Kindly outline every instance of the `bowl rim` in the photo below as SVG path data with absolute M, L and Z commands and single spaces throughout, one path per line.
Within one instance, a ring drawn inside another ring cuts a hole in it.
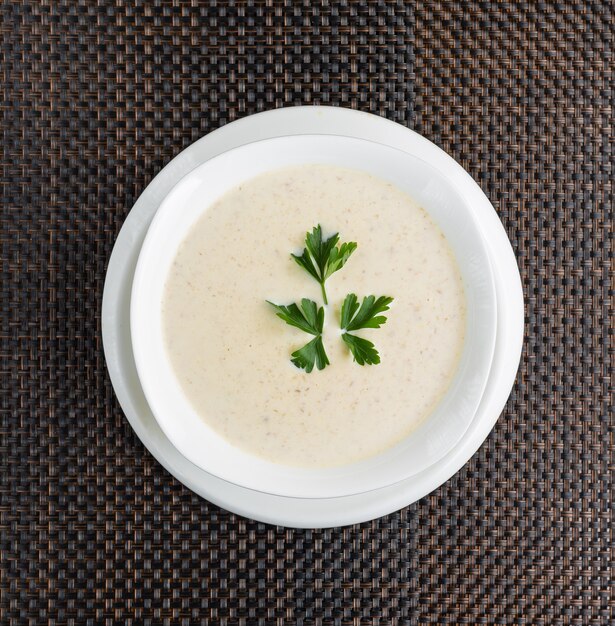
M 494 277 L 482 232 L 464 195 L 445 173 L 418 155 L 374 141 L 341 135 L 302 134 L 282 136 L 250 142 L 223 152 L 197 166 L 179 180 L 162 201 L 148 229 L 140 251 L 132 283 L 130 306 L 130 334 L 137 372 L 146 398 L 158 423 L 165 434 L 182 455 L 194 464 L 208 472 L 237 485 L 267 493 L 298 498 L 317 498 L 339 497 L 370 491 L 395 484 L 425 469 L 448 453 L 463 435 L 472 421 L 476 408 L 469 414 L 465 427 L 455 442 L 444 448 L 426 464 L 387 481 L 372 485 L 368 488 L 358 486 L 341 491 L 328 488 L 326 493 L 307 490 L 297 494 L 297 490 L 262 484 L 254 480 L 249 472 L 238 478 L 236 473 L 229 473 L 220 467 L 209 463 L 207 456 L 197 456 L 186 449 L 175 430 L 169 428 L 168 416 L 159 410 L 149 370 L 150 364 L 141 351 L 144 345 L 139 323 L 142 314 L 139 297 L 144 275 L 147 271 L 147 260 L 151 256 L 157 233 L 182 189 L 192 180 L 237 154 L 261 145 L 316 141 L 354 143 L 398 154 L 401 159 L 420 161 L 428 169 L 444 180 L 453 191 L 476 238 L 481 253 L 486 262 L 483 269 L 489 277 L 491 320 L 486 360 L 488 364 L 482 376 L 476 402 L 477 407 L 486 386 L 494 351 L 497 320 L 497 306 Z M 298 471 L 311 474 L 315 471 L 265 462 L 265 464 L 294 475 Z M 253 178 L 260 174 L 253 174 L 246 176 L 238 175 L 218 197 L 243 181 Z M 183 238 L 214 200 L 204 204 L 196 216 L 184 230 Z M 366 460 L 370 462 L 397 449 L 407 441 L 407 437 L 398 444 Z M 366 462 L 361 462 L 326 470 L 330 471 L 358 467 Z M 249 457 L 254 461 L 259 458 L 235 447 L 235 452 Z M 284 163 L 265 170 L 270 171 L 282 168 Z M 424 207 L 426 211 L 434 218 L 428 207 Z M 313 159 L 303 163 L 315 163 Z M 175 258 L 176 246 L 171 258 Z M 338 164 L 342 167 L 359 168 Z M 187 400 L 187 396 L 182 392 L 183 399 Z M 208 425 L 208 431 L 215 432 Z M 416 428 L 408 437 L 416 433 Z

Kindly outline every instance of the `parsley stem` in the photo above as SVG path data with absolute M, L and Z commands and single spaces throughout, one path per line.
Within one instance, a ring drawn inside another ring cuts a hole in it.
M 323 299 L 325 305 L 328 305 L 327 294 L 326 294 L 324 281 L 320 283 Z

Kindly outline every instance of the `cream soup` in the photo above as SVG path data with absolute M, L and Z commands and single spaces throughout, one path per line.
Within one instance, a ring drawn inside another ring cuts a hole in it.
M 465 298 L 459 269 L 443 233 L 410 197 L 390 183 L 358 171 L 322 165 L 306 165 L 277 170 L 257 177 L 228 192 L 204 212 L 179 248 L 166 283 L 163 304 L 164 335 L 168 354 L 181 387 L 202 419 L 234 445 L 273 462 L 303 467 L 325 467 L 350 463 L 372 456 L 399 442 L 425 418 L 443 396 L 454 375 L 463 344 L 465 325 Z M 359 245 L 344 267 L 326 282 L 328 301 L 323 338 L 330 366 L 307 373 L 290 363 L 290 354 L 312 338 L 280 320 L 266 300 L 285 305 L 308 297 L 322 306 L 320 285 L 291 259 L 290 253 L 301 254 L 306 231 L 321 223 L 326 237 L 339 231 L 341 242 L 355 241 Z M 381 364 L 358 366 L 340 337 L 339 314 L 344 297 L 352 291 L 360 298 L 369 294 L 393 296 L 387 323 L 380 328 L 355 332 L 373 342 L 380 353 Z

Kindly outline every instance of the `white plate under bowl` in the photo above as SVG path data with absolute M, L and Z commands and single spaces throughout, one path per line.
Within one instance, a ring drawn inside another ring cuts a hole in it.
M 349 137 L 326 135 L 297 135 L 250 143 L 217 156 L 191 171 L 174 187 L 163 201 L 147 233 L 136 268 L 131 299 L 131 333 L 137 370 L 147 400 L 163 430 L 178 450 L 199 467 L 237 485 L 273 494 L 298 498 L 339 497 L 381 488 L 415 475 L 440 459 L 459 441 L 473 419 L 489 375 L 496 335 L 497 307 L 492 270 L 482 233 L 465 198 L 440 171 L 416 155 L 377 143 Z M 234 446 L 207 424 L 184 393 L 168 356 L 164 339 L 162 309 L 165 283 L 180 245 L 196 222 L 223 194 L 257 175 L 286 166 L 317 163 L 360 170 L 391 183 L 408 194 L 426 210 L 444 233 L 457 259 L 464 285 L 467 308 L 467 320 L 464 347 L 456 373 L 446 394 L 430 415 L 400 443 L 377 455 L 353 464 L 328 468 L 300 468 L 270 462 Z
M 130 211 L 118 236 L 108 266 L 103 295 L 101 318 L 103 346 L 110 378 L 120 405 L 139 439 L 159 463 L 188 488 L 222 508 L 255 520 L 289 527 L 308 528 L 334 527 L 363 522 L 391 513 L 414 502 L 437 488 L 461 468 L 477 450 L 494 426 L 510 392 L 517 372 L 523 337 L 523 297 L 519 273 L 510 243 L 494 209 L 477 184 L 453 159 L 429 141 L 405 127 L 374 115 L 341 108 L 306 106 L 275 110 L 248 117 L 225 126 L 207 135 L 180 153 L 149 184 Z M 436 464 L 412 478 L 382 489 L 340 498 L 316 499 L 295 499 L 271 495 L 237 486 L 206 472 L 188 461 L 169 441 L 154 418 L 140 386 L 132 353 L 129 319 L 131 287 L 137 260 L 146 231 L 163 198 L 182 176 L 203 162 L 222 152 L 245 143 L 271 137 L 303 133 L 321 133 L 340 134 L 379 141 L 400 149 L 421 149 L 424 158 L 446 170 L 468 199 L 486 237 L 496 281 L 498 304 L 498 328 L 494 357 L 488 383 L 474 420 L 458 444 Z

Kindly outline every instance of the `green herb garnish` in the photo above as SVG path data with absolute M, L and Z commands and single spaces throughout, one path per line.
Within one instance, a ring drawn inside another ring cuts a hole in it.
M 341 320 L 342 338 L 353 355 L 355 362 L 362 366 L 380 363 L 380 356 L 373 343 L 349 332 L 363 329 L 378 328 L 386 322 L 387 318 L 380 314 L 388 310 L 393 298 L 384 296 L 377 298 L 372 295 L 364 297 L 360 306 L 356 294 L 352 293 L 346 296 L 341 311 Z M 325 311 L 323 307 L 319 307 L 314 301 L 304 298 L 301 302 L 301 308 L 295 303 L 285 306 L 266 301 L 276 309 L 276 315 L 288 324 L 314 336 L 311 341 L 291 354 L 291 363 L 309 373 L 316 367 L 321 370 L 330 364 L 324 348 L 322 339 Z M 343 243 L 338 247 L 339 236 L 337 233 L 323 241 L 321 225 L 317 225 L 311 232 L 306 233 L 305 248 L 301 256 L 292 254 L 293 259 L 320 283 L 324 304 L 328 304 L 325 286 L 326 279 L 343 267 L 357 247 L 355 242 Z
M 339 237 L 338 232 L 323 242 L 321 225 L 317 225 L 311 233 L 306 233 L 305 246 L 302 256 L 291 255 L 299 265 L 318 281 L 321 287 L 324 304 L 328 304 L 327 296 L 325 288 L 325 281 L 334 273 L 343 267 L 348 259 L 357 247 L 356 242 L 343 243 L 337 248 Z
M 301 348 L 292 353 L 291 362 L 297 367 L 303 369 L 309 374 L 315 366 L 320 370 L 324 369 L 329 363 L 322 340 L 322 335 L 324 323 L 324 307 L 318 307 L 314 301 L 304 298 L 301 302 L 301 309 L 294 303 L 287 306 L 279 305 L 266 301 L 276 309 L 276 315 L 288 324 L 316 337 Z
M 380 363 L 380 357 L 373 343 L 363 338 L 353 335 L 348 332 L 369 328 L 378 328 L 388 321 L 386 317 L 379 314 L 388 310 L 393 298 L 384 296 L 377 298 L 372 295 L 364 297 L 360 307 L 356 295 L 352 293 L 346 296 L 341 311 L 341 317 L 342 339 L 348 346 L 356 362 L 361 366 L 365 364 L 371 365 Z

